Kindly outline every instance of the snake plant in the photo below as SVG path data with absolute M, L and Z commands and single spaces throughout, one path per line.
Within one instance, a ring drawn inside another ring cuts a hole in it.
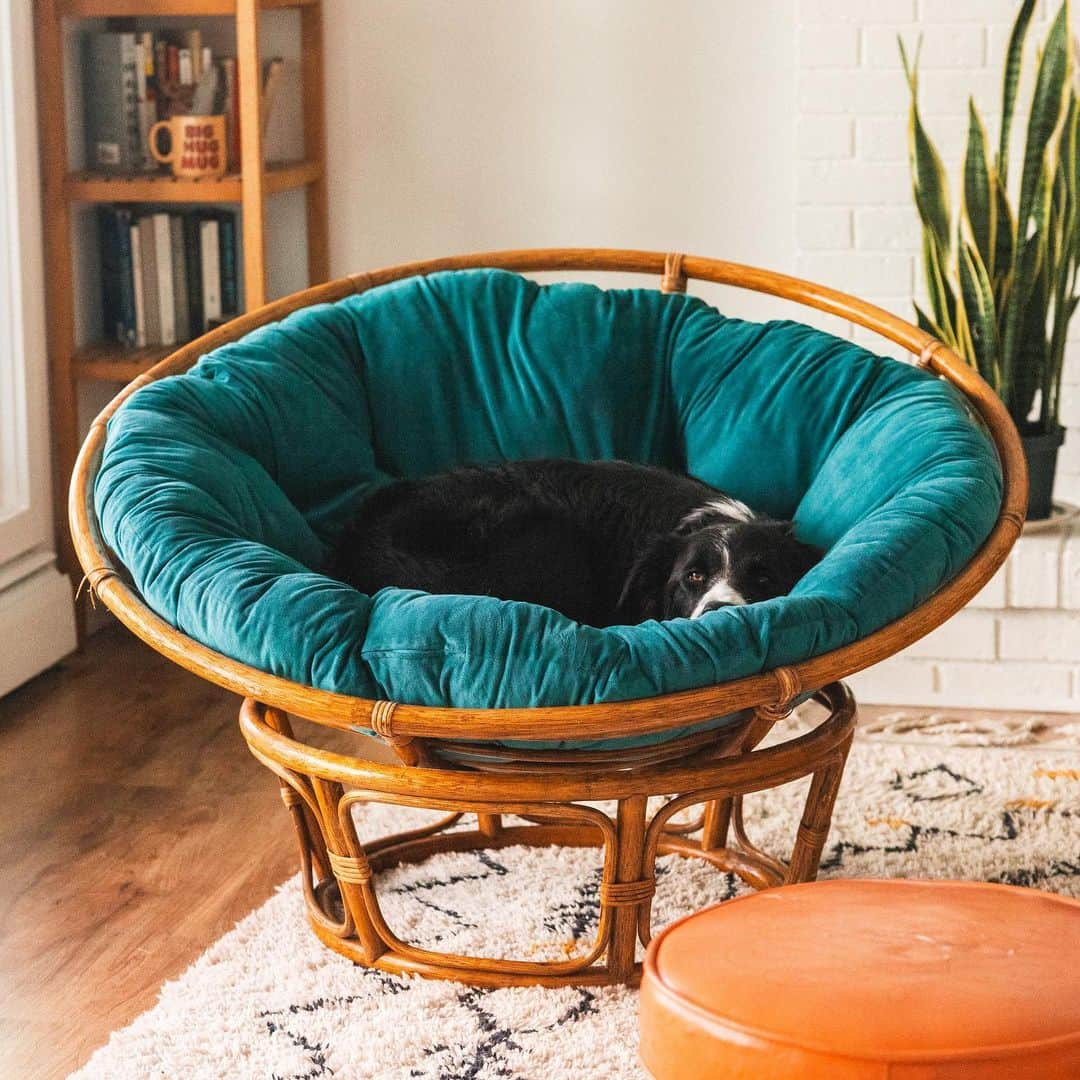
M 914 199 L 922 227 L 922 253 L 930 313 L 915 305 L 919 325 L 961 354 L 997 392 L 1014 420 L 1027 434 L 1045 433 L 1057 428 L 1067 325 L 1079 303 L 1077 275 L 1080 267 L 1080 108 L 1073 82 L 1068 0 L 1061 4 L 1038 59 L 1015 202 L 1009 192 L 1009 146 L 1026 36 L 1036 0 L 1023 0 L 1009 38 L 1004 70 L 1001 125 L 996 155 L 992 155 L 986 130 L 973 99 L 969 99 L 969 126 L 960 187 L 959 211 L 953 218 L 944 164 L 922 122 L 918 107 L 918 48 L 912 61 L 900 40 L 900 50 L 911 95 L 908 135 Z

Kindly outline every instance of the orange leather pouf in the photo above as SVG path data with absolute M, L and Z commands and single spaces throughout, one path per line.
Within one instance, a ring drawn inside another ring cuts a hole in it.
M 976 1080 L 1078 1080 L 1080 1076 L 1080 902 L 1029 889 L 966 882 L 837 880 L 766 890 L 699 912 L 664 929 L 649 946 L 641 990 L 641 1057 L 659 1080 L 721 1077 L 725 1080 Z

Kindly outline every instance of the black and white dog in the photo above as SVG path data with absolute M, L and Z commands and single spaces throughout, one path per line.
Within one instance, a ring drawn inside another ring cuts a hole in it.
M 487 595 L 542 604 L 581 622 L 598 627 L 680 617 L 696 618 L 719 607 L 755 602 L 785 594 L 821 558 L 821 552 L 795 539 L 791 523 L 758 515 L 743 503 L 693 478 L 659 468 L 620 461 L 580 462 L 564 458 L 514 462 L 490 467 L 466 467 L 421 479 L 395 482 L 378 490 L 361 505 L 335 548 L 330 574 L 368 594 L 390 585 L 436 593 Z

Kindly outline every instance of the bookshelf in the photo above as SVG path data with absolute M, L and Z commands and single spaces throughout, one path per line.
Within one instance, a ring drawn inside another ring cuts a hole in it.
M 45 259 L 55 516 L 60 567 L 75 578 L 78 571 L 66 524 L 67 487 L 80 442 L 79 407 L 80 385 L 87 382 L 126 382 L 138 376 L 178 346 L 127 348 L 116 342 L 80 340 L 80 305 L 100 304 L 98 296 L 83 296 L 76 283 L 76 263 L 80 256 L 73 223 L 74 209 L 84 204 L 150 204 L 174 207 L 232 203 L 240 210 L 239 232 L 244 284 L 243 309 L 248 311 L 267 303 L 267 200 L 284 191 L 304 191 L 308 282 L 313 285 L 328 278 L 328 236 L 325 167 L 325 107 L 323 81 L 323 10 L 318 0 L 35 0 L 36 68 L 41 151 L 43 228 Z M 217 179 L 182 180 L 167 174 L 110 175 L 73 169 L 66 137 L 68 94 L 81 94 L 81 87 L 65 85 L 65 27 L 71 20 L 120 18 L 148 20 L 178 16 L 197 21 L 209 17 L 234 19 L 239 99 L 240 141 L 239 170 Z M 302 84 L 303 153 L 300 159 L 265 165 L 260 109 L 262 68 L 259 39 L 260 13 L 294 8 L 299 17 L 299 73 Z

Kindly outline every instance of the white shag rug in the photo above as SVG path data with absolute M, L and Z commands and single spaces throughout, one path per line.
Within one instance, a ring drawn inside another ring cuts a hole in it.
M 633 1080 L 646 1075 L 637 1060 L 636 993 L 623 988 L 488 989 L 365 971 L 322 946 L 307 926 L 297 877 L 209 949 L 185 974 L 164 986 L 157 1005 L 110 1039 L 75 1076 L 82 1080 L 171 1080 L 368 1078 L 440 1080 L 514 1078 L 553 1080 Z M 899 743 L 860 737 L 853 746 L 822 862 L 821 876 L 959 878 L 1006 882 L 1080 896 L 1080 755 L 1075 748 L 985 748 Z M 597 924 L 598 852 L 511 848 L 499 851 L 441 855 L 418 867 L 397 868 L 378 878 L 385 914 L 400 937 L 452 951 L 537 958 L 572 955 L 586 947 Z M 745 891 L 740 882 L 697 861 L 670 857 L 660 860 L 656 908 L 657 924 Z M 788 851 L 806 783 L 747 798 L 748 831 L 767 850 Z M 394 823 L 415 824 L 414 812 L 372 807 L 358 821 L 362 833 L 384 831 Z M 277 823 L 284 844 L 294 842 L 284 814 Z

